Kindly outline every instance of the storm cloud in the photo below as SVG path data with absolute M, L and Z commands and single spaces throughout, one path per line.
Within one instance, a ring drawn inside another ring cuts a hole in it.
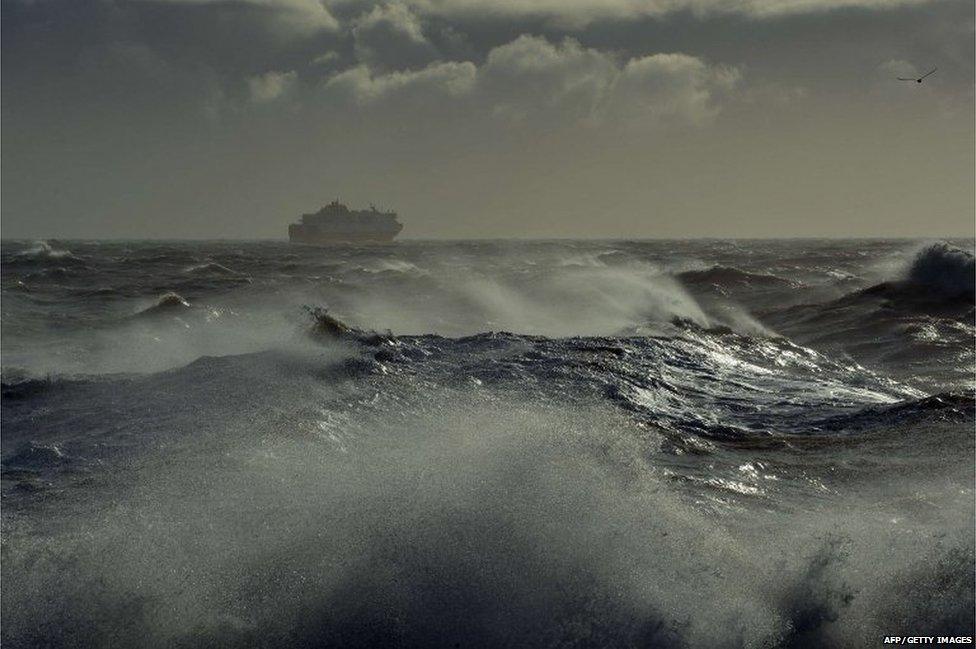
M 357 205 L 371 201 L 398 208 L 406 225 L 404 236 L 870 236 L 971 235 L 973 202 L 973 8 L 969 2 L 850 0 L 632 0 L 521 1 L 425 0 L 382 2 L 296 0 L 8 0 L 3 3 L 3 235 L 7 237 L 281 237 L 291 217 L 337 195 Z M 893 80 L 938 65 L 939 73 L 920 86 Z

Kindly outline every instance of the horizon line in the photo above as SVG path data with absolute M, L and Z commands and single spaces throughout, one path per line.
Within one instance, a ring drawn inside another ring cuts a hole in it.
M 406 237 L 389 243 L 375 244 L 352 244 L 352 245 L 384 247 L 392 246 L 398 243 L 493 241 L 624 241 L 639 242 L 662 241 L 696 241 L 715 240 L 732 241 L 819 240 L 880 241 L 950 239 L 976 239 L 976 231 L 965 235 L 895 235 L 891 236 L 877 235 L 807 235 L 785 236 L 680 236 L 658 237 L 551 237 L 544 236 L 530 237 L 513 236 L 509 237 L 440 237 L 436 238 Z M 164 241 L 195 242 L 220 241 L 233 242 L 264 242 L 291 243 L 286 237 L 257 237 L 239 238 L 205 237 L 87 237 L 41 236 L 8 237 L 0 236 L 0 242 L 45 241 L 113 242 Z M 332 247 L 347 246 L 351 244 L 337 243 L 335 245 L 293 244 L 308 247 Z

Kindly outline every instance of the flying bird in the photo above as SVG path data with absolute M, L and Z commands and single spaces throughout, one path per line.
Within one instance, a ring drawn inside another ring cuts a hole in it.
M 898 77 L 897 79 L 901 81 L 914 81 L 921 84 L 924 79 L 935 72 L 937 71 L 937 67 L 930 71 L 920 77 L 916 78 L 908 78 Z

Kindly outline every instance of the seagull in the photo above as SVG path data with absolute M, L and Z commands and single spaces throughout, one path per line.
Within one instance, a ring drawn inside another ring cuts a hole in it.
M 897 79 L 901 81 L 914 81 L 920 84 L 922 83 L 923 79 L 937 71 L 937 67 L 930 71 L 920 77 L 916 78 L 908 78 L 898 77 Z

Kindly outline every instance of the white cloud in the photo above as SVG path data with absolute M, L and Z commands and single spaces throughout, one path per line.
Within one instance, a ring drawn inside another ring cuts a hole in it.
M 511 42 L 491 50 L 478 75 L 479 90 L 490 98 L 495 113 L 512 118 L 524 119 L 540 111 L 547 113 L 557 112 L 585 118 L 597 111 L 602 100 L 617 74 L 617 67 L 611 56 L 596 50 L 583 48 L 578 42 L 568 38 L 556 46 L 539 37 L 524 35 Z
M 718 114 L 720 100 L 738 84 L 741 75 L 735 68 L 712 66 L 698 58 L 683 54 L 659 54 L 630 60 L 621 65 L 611 54 L 583 47 L 570 38 L 557 45 L 538 37 L 524 35 L 512 42 L 492 50 L 478 74 L 478 90 L 496 115 L 522 120 L 534 117 L 547 120 L 558 118 L 575 120 L 582 124 L 616 124 L 628 127 L 652 127 L 666 122 L 697 125 L 706 124 Z
M 525 35 L 491 50 L 480 68 L 469 62 L 433 63 L 419 70 L 382 72 L 363 64 L 333 76 L 324 86 L 329 95 L 364 105 L 392 99 L 432 105 L 455 99 L 472 99 L 458 110 L 477 111 L 505 121 L 532 123 L 567 123 L 645 128 L 666 124 L 701 125 L 709 122 L 718 114 L 722 100 L 737 87 L 741 76 L 736 68 L 714 66 L 686 54 L 657 54 L 620 63 L 612 54 L 583 47 L 571 38 L 555 44 L 540 37 Z
M 690 11 L 698 15 L 738 14 L 762 18 L 788 14 L 813 13 L 842 8 L 858 7 L 872 9 L 885 9 L 900 5 L 933 3 L 938 0 L 497 0 L 490 2 L 479 0 L 410 0 L 409 5 L 420 13 L 447 16 L 532 16 L 547 17 L 564 26 L 579 27 L 599 19 L 620 19 L 644 16 L 658 16 L 681 11 Z
M 339 54 L 334 51 L 327 51 L 325 53 L 315 56 L 310 63 L 316 66 L 333 66 L 340 58 Z
M 436 51 L 424 35 L 420 20 L 404 4 L 388 4 L 373 7 L 371 11 L 356 20 L 352 29 L 356 52 L 359 59 L 367 64 L 399 69 L 415 67 L 428 63 L 436 57 Z
M 248 86 L 252 102 L 263 103 L 275 100 L 285 94 L 294 84 L 298 75 L 292 70 L 291 72 L 270 72 L 248 79 Z
M 698 58 L 683 54 L 656 54 L 651 56 L 629 60 L 616 80 L 607 103 L 606 117 L 627 125 L 656 124 L 673 121 L 699 125 L 712 121 L 719 111 L 717 100 L 732 90 L 741 79 L 737 69 L 721 66 L 710 66 Z
M 230 9 L 237 7 L 255 7 L 269 10 L 269 27 L 292 35 L 305 36 L 322 31 L 338 31 L 339 23 L 321 0 L 128 0 L 134 3 L 159 1 L 177 5 L 216 5 Z
M 470 92 L 475 76 L 475 65 L 469 62 L 434 63 L 423 69 L 415 71 L 397 71 L 384 74 L 375 72 L 365 65 L 360 65 L 336 75 L 326 83 L 325 90 L 331 96 L 361 104 L 373 103 L 382 99 L 413 100 L 435 100 L 461 96 Z

